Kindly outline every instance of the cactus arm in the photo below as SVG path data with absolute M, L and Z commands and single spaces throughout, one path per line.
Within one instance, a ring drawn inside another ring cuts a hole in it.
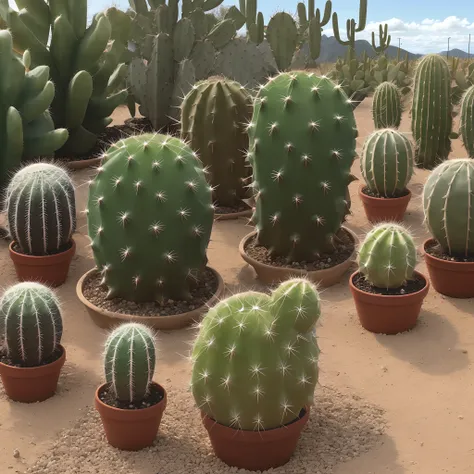
M 239 30 L 245 25 L 246 21 L 245 15 L 239 9 L 234 6 L 231 6 L 227 12 L 224 18 L 225 19 L 231 19 L 234 23 L 235 27 L 237 31 Z
M 387 50 L 391 42 L 391 35 L 388 34 L 388 24 L 385 24 L 383 28 L 382 25 L 379 25 L 379 46 L 376 45 L 375 36 L 375 32 L 372 32 L 372 47 L 377 54 L 382 54 L 386 50 Z
M 470 158 L 474 158 L 474 84 L 466 92 L 463 97 L 461 102 L 460 121 L 460 128 L 463 144 Z
M 90 99 L 93 91 L 93 83 L 91 75 L 85 71 L 80 71 L 72 78 L 69 87 L 66 100 L 66 123 L 68 128 L 73 129 L 79 127 L 83 122 Z
M 367 4 L 368 4 L 367 0 L 360 0 L 359 13 L 359 19 L 356 29 L 355 27 L 355 32 L 360 32 L 364 30 L 366 26 L 367 16 Z
M 222 4 L 224 0 L 204 0 L 202 8 L 205 12 L 210 11 L 218 7 Z
M 7 112 L 6 117 L 5 139 L 6 143 L 6 149 L 2 158 L 1 168 L 2 168 L 0 177 L 1 177 L 2 184 L 5 184 L 6 179 L 9 178 L 8 174 L 11 170 L 15 170 L 20 165 L 23 152 L 24 143 L 23 138 L 23 125 L 21 116 L 18 110 L 13 107 L 10 107 Z
M 85 33 L 87 29 L 87 0 L 69 0 L 69 9 L 70 15 L 69 19 L 73 27 L 76 37 L 81 38 Z
M 288 69 L 295 53 L 298 39 L 298 33 L 296 24 L 292 17 L 288 14 L 280 11 L 271 18 L 267 27 L 266 36 L 271 48 L 278 68 L 282 71 Z
M 23 103 L 19 111 L 22 116 L 23 120 L 27 123 L 33 120 L 38 117 L 49 107 L 53 100 L 55 92 L 54 84 L 50 81 L 48 81 L 44 88 L 40 93 L 28 100 Z
M 67 80 L 70 76 L 74 57 L 75 47 L 77 43 L 77 39 L 72 26 L 67 18 L 63 14 L 55 19 L 53 29 L 50 49 L 53 60 L 59 73 L 60 80 Z

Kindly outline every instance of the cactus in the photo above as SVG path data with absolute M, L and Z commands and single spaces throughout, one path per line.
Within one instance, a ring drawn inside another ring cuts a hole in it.
M 423 192 L 423 205 L 426 224 L 434 239 L 438 242 L 445 253 L 452 257 L 463 258 L 474 256 L 474 160 L 466 158 L 467 159 L 453 159 L 441 164 L 432 171 L 425 184 Z
M 416 70 L 414 80 L 414 91 L 411 116 L 411 128 L 416 145 L 415 156 L 416 165 L 421 168 L 432 169 L 447 158 L 451 150 L 451 143 L 450 136 L 452 129 L 452 107 L 450 95 L 451 91 L 450 85 L 451 81 L 449 68 L 446 62 L 440 55 L 430 54 L 421 59 Z
M 240 293 L 220 302 L 207 313 L 200 325 L 200 329 L 192 351 L 192 390 L 196 403 L 200 409 L 217 422 L 236 429 L 249 430 L 266 430 L 283 426 L 298 418 L 300 410 L 312 403 L 315 387 L 318 381 L 318 360 L 319 350 L 316 337 L 315 325 L 320 315 L 320 302 L 318 292 L 311 283 L 303 279 L 292 279 L 283 283 L 269 295 L 256 292 Z
M 191 285 L 200 275 L 207 263 L 206 252 L 213 222 L 214 209 L 211 199 L 211 190 L 206 181 L 203 168 L 195 153 L 184 142 L 172 136 L 146 134 L 121 140 L 108 149 L 98 173 L 90 185 L 87 211 L 89 235 L 96 265 L 103 275 L 103 283 L 108 289 L 108 298 L 118 297 L 135 302 L 152 301 L 163 297 L 179 300 L 189 298 Z
M 253 168 L 253 187 L 256 203 L 256 209 L 252 219 L 256 227 L 258 244 L 266 247 L 272 255 L 284 256 L 291 261 L 315 260 L 316 255 L 334 250 L 334 240 L 348 211 L 346 196 L 350 182 L 354 179 L 350 172 L 355 155 L 357 128 L 351 104 L 341 87 L 327 78 L 304 72 L 293 72 L 279 74 L 260 89 L 254 107 L 254 113 L 249 127 L 250 147 L 248 156 Z
M 465 69 L 454 70 L 453 73 L 455 81 L 455 85 L 451 88 L 452 100 L 453 104 L 456 105 L 460 102 L 464 94 L 470 87 L 474 85 L 474 63 L 470 63 Z M 458 62 L 454 64 L 456 64 L 456 69 L 457 69 Z
M 473 84 L 464 95 L 461 102 L 460 125 L 461 134 L 464 146 L 467 151 L 470 158 L 474 158 L 474 86 Z
M 63 328 L 59 302 L 54 293 L 47 287 L 41 284 L 32 282 L 23 282 L 10 287 L 4 294 L 0 301 L 0 341 L 3 341 L 3 349 L 6 356 L 15 364 L 25 367 L 36 367 L 46 362 L 58 350 L 61 340 Z
M 6 208 L 8 220 L 8 225 L 12 240 L 18 244 L 22 253 L 35 256 L 50 255 L 63 251 L 71 244 L 72 236 L 76 229 L 76 213 L 74 185 L 65 170 L 55 165 L 47 163 L 34 163 L 23 168 L 15 174 L 8 186 L 6 193 Z
M 245 180 L 249 175 L 248 166 L 245 162 L 245 152 L 248 148 L 248 136 L 246 130 L 246 124 L 250 121 L 252 114 L 252 99 L 243 86 L 236 82 L 217 77 L 198 83 L 183 101 L 181 136 L 198 154 L 204 165 L 209 168 L 210 175 L 209 180 L 214 189 L 214 199 L 220 206 L 233 207 L 237 206 L 246 195 L 246 185 Z
M 142 401 L 148 395 L 150 386 L 154 374 L 156 358 L 156 350 L 154 337 L 151 331 L 145 325 L 137 323 L 127 323 L 119 326 L 109 335 L 105 344 L 104 367 L 106 381 L 110 386 L 116 399 L 123 402 L 132 403 Z
M 402 112 L 401 95 L 399 89 L 395 84 L 388 82 L 382 82 L 375 90 L 373 99 L 372 112 L 374 123 L 376 129 L 391 128 L 398 128 L 401 122 Z
M 413 174 L 414 160 L 414 154 L 413 147 L 409 139 L 403 134 L 392 129 L 383 129 L 373 132 L 366 140 L 363 146 L 360 163 L 361 172 L 368 188 L 377 195 L 388 198 L 395 197 L 405 190 Z
M 372 32 L 372 47 L 377 54 L 383 54 L 387 50 L 390 45 L 391 41 L 391 35 L 388 34 L 388 24 L 385 24 L 383 27 L 380 23 L 379 28 L 379 40 L 380 46 L 376 46 L 375 36 L 375 32 Z
M 359 251 L 359 270 L 370 283 L 372 285 L 378 288 L 397 288 L 403 285 L 408 281 L 413 279 L 413 274 L 417 261 L 417 256 L 416 247 L 413 238 L 406 229 L 399 225 L 391 223 L 383 223 L 373 228 L 367 235 Z

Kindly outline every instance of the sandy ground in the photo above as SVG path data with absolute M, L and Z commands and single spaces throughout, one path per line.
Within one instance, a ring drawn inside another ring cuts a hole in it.
M 471 359 L 474 353 L 474 301 L 445 298 L 431 290 L 426 300 L 418 326 L 411 332 L 396 336 L 377 336 L 362 330 L 358 320 L 346 280 L 324 291 L 323 315 L 318 332 L 322 355 L 320 361 L 321 381 L 311 422 L 300 443 L 298 458 L 278 473 L 335 474 L 407 474 L 474 473 L 474 413 Z M 102 380 L 101 355 L 105 334 L 94 325 L 75 296 L 75 285 L 80 276 L 93 266 L 86 238 L 85 216 L 80 214 L 77 238 L 78 250 L 71 267 L 68 282 L 57 291 L 63 302 L 65 331 L 63 341 L 67 349 L 68 361 L 62 374 L 58 395 L 44 403 L 26 406 L 8 401 L 0 387 L 0 473 L 24 473 L 30 466 L 33 473 L 155 474 L 201 472 L 215 474 L 223 472 L 223 466 L 213 458 L 186 388 L 190 375 L 190 365 L 184 357 L 194 334 L 193 330 L 159 333 L 160 354 L 155 378 L 168 389 L 171 400 L 163 421 L 163 428 L 157 446 L 140 454 L 125 455 L 107 447 L 95 411 L 90 409 L 95 388 Z M 238 253 L 238 242 L 250 229 L 243 220 L 215 223 L 209 250 L 210 263 L 222 274 L 230 293 L 252 287 L 260 288 L 251 268 L 244 264 Z M 414 196 L 405 219 L 420 244 L 427 234 L 422 224 L 420 196 L 427 172 L 418 171 L 410 186 Z M 357 195 L 358 182 L 351 185 L 354 214 L 347 225 L 361 236 L 370 228 Z M 369 98 L 356 111 L 360 137 L 358 146 L 373 129 Z M 0 244 L 0 263 L 3 287 L 17 282 L 5 243 Z M 78 209 L 84 209 L 87 188 L 81 185 L 92 172 L 76 172 Z M 466 156 L 459 141 L 454 141 L 452 157 Z M 401 130 L 409 131 L 409 119 L 406 113 Z M 359 176 L 359 164 L 356 160 L 353 171 Z M 425 272 L 426 266 L 421 262 L 418 269 Z M 122 110 L 116 118 L 127 118 Z

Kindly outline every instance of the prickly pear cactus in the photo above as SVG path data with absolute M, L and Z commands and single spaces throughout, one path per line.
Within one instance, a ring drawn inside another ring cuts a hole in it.
M 451 79 L 449 68 L 444 58 L 436 54 L 429 54 L 421 59 L 416 70 L 414 80 L 414 91 L 411 115 L 411 124 L 414 140 L 416 144 L 415 155 L 416 165 L 421 168 L 432 169 L 447 158 L 451 150 L 451 143 L 450 136 L 452 128 Z
M 373 98 L 372 113 L 375 126 L 376 129 L 391 128 L 398 128 L 401 122 L 402 112 L 401 95 L 399 89 L 395 84 L 388 82 L 382 82 L 375 90 Z
M 131 301 L 152 301 L 163 297 L 180 300 L 189 298 L 191 285 L 200 275 L 207 263 L 206 252 L 210 237 L 214 212 L 210 188 L 206 181 L 202 164 L 190 147 L 177 138 L 158 134 L 145 134 L 121 140 L 107 150 L 103 164 L 90 186 L 87 212 L 89 233 L 96 265 L 101 272 L 110 298 L 119 297 Z
M 327 78 L 304 72 L 281 73 L 261 88 L 255 101 L 253 118 L 249 126 L 250 147 L 248 156 L 253 168 L 253 189 L 257 207 L 252 220 L 256 227 L 258 244 L 266 247 L 273 255 L 284 256 L 290 261 L 312 260 L 320 253 L 330 251 L 334 248 L 334 238 L 348 212 L 347 192 L 349 183 L 354 179 L 350 173 L 355 154 L 357 130 L 351 104 L 341 87 Z
M 296 419 L 303 408 L 311 404 L 318 379 L 318 360 L 319 350 L 316 338 L 315 325 L 320 315 L 320 302 L 318 292 L 310 282 L 303 279 L 292 279 L 281 284 L 271 295 L 255 292 L 237 294 L 219 303 L 209 311 L 201 323 L 199 333 L 192 351 L 192 390 L 196 403 L 202 411 L 219 423 L 236 429 L 249 430 L 266 430 L 282 426 Z
M 466 158 L 467 159 L 453 159 L 439 165 L 429 176 L 425 184 L 423 192 L 423 205 L 425 217 L 425 221 L 430 232 L 434 238 L 448 255 L 461 258 L 474 256 L 474 166 L 474 160 Z
M 155 369 L 156 357 L 155 339 L 150 329 L 143 324 L 133 323 L 119 325 L 109 336 L 105 344 L 104 369 L 107 383 L 109 383 L 116 399 L 125 402 L 132 403 L 143 400 L 148 395 Z
M 33 282 L 22 282 L 11 287 L 6 291 L 0 300 L 0 340 L 3 344 L 3 348 L 7 357 L 14 363 L 24 367 L 34 367 L 40 365 L 51 357 L 58 348 L 62 338 L 63 327 L 59 302 L 55 294 L 46 286 Z
M 462 99 L 460 117 L 460 129 L 464 146 L 470 158 L 474 158 L 474 85 L 467 90 Z
M 397 197 L 397 194 L 405 190 L 413 174 L 414 162 L 414 152 L 412 144 L 405 134 L 396 131 L 392 129 L 382 129 L 374 132 L 368 137 L 364 143 L 361 156 L 360 163 L 361 172 L 368 188 L 374 193 L 380 196 L 387 197 Z
M 12 240 L 18 244 L 22 253 L 30 255 L 49 255 L 63 251 L 71 244 L 72 236 L 76 229 L 76 211 L 74 186 L 67 172 L 63 169 L 55 165 L 47 163 L 34 163 L 23 168 L 15 174 L 8 186 L 6 193 L 6 208 L 8 220 L 8 225 Z
M 359 270 L 372 285 L 379 288 L 397 288 L 403 285 L 407 281 L 413 279 L 413 272 L 417 262 L 417 256 L 416 247 L 413 239 L 406 229 L 399 225 L 388 223 L 384 223 L 373 228 L 367 235 L 359 251 Z
M 218 77 L 197 83 L 183 101 L 182 110 L 181 138 L 188 143 L 198 154 L 204 165 L 209 168 L 209 181 L 214 189 L 214 199 L 219 206 L 236 207 L 246 195 L 247 189 L 247 184 L 245 180 L 249 175 L 250 168 L 245 161 L 248 139 L 246 125 L 251 119 L 253 107 L 251 97 L 242 85 L 237 82 Z

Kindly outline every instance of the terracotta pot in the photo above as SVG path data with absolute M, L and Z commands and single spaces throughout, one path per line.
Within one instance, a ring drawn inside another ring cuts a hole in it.
M 53 396 L 56 391 L 60 373 L 66 359 L 66 352 L 63 346 L 59 345 L 62 352 L 60 358 L 49 364 L 36 367 L 14 367 L 0 362 L 0 376 L 6 393 L 9 398 L 14 401 L 26 403 L 41 402 Z
M 100 165 L 102 161 L 102 157 L 99 156 L 94 158 L 81 160 L 64 161 L 63 166 L 67 169 L 71 171 L 82 170 L 88 168 L 96 167 Z
M 241 256 L 247 263 L 253 267 L 256 272 L 259 279 L 264 283 L 269 285 L 281 282 L 293 277 L 305 277 L 323 287 L 328 287 L 337 284 L 342 278 L 345 273 L 356 259 L 356 248 L 358 240 L 355 234 L 347 228 L 342 227 L 350 236 L 354 243 L 354 251 L 350 257 L 344 262 L 333 267 L 327 269 L 312 271 L 306 271 L 301 269 L 286 267 L 280 267 L 268 265 L 260 262 L 248 255 L 245 250 L 247 243 L 257 233 L 254 231 L 244 237 L 239 244 L 239 251 Z
M 310 411 L 309 406 L 301 418 L 283 427 L 265 431 L 248 431 L 238 430 L 219 424 L 202 412 L 201 417 L 210 439 L 214 451 L 217 457 L 230 466 L 253 471 L 263 471 L 281 466 L 287 463 L 295 451 L 300 435 L 308 420 Z
M 408 190 L 408 195 L 397 198 L 378 198 L 372 197 L 364 193 L 363 190 L 366 186 L 362 184 L 359 189 L 359 193 L 367 218 L 371 223 L 375 223 L 391 221 L 399 222 L 403 221 L 404 215 L 412 195 L 411 191 Z
M 208 267 L 218 279 L 218 287 L 213 297 L 204 305 L 192 311 L 180 314 L 165 316 L 143 316 L 118 313 L 103 309 L 95 305 L 84 296 L 83 290 L 85 282 L 97 273 L 97 269 L 90 270 L 81 277 L 76 286 L 76 293 L 79 299 L 84 305 L 94 323 L 101 328 L 110 329 L 126 322 L 138 322 L 157 329 L 166 330 L 181 329 L 200 319 L 203 314 L 221 298 L 225 290 L 225 284 L 220 274 L 214 268 Z
M 387 334 L 397 334 L 411 329 L 416 325 L 423 301 L 429 290 L 430 285 L 428 279 L 422 274 L 415 271 L 415 274 L 424 278 L 426 283 L 423 289 L 415 293 L 400 295 L 379 295 L 366 292 L 361 290 L 354 285 L 353 280 L 360 271 L 356 271 L 351 276 L 349 281 L 351 292 L 353 296 L 361 325 L 367 330 L 374 333 Z
M 16 252 L 13 248 L 16 243 L 12 241 L 9 246 L 9 250 L 10 256 L 14 264 L 19 281 L 36 281 L 52 287 L 57 287 L 63 284 L 67 278 L 71 262 L 76 250 L 76 243 L 72 238 L 72 246 L 64 252 L 52 255 L 44 256 L 32 256 Z
M 231 220 L 235 220 L 242 217 L 251 217 L 252 213 L 252 209 L 248 209 L 243 211 L 231 213 L 223 214 L 215 214 L 214 219 L 216 221 Z
M 159 389 L 163 394 L 163 398 L 159 403 L 147 408 L 133 410 L 121 409 L 110 406 L 104 403 L 100 400 L 99 395 L 109 384 L 103 384 L 96 389 L 95 396 L 95 407 L 100 415 L 108 443 L 112 446 L 122 450 L 135 451 L 151 446 L 156 438 L 161 420 L 167 404 L 167 394 L 165 389 L 153 381 L 153 385 Z
M 432 245 L 435 241 L 434 239 L 428 239 L 423 243 L 422 250 L 430 278 L 433 286 L 436 291 L 447 296 L 457 298 L 474 298 L 474 262 L 457 262 L 440 259 L 431 255 L 425 250 L 428 245 Z

